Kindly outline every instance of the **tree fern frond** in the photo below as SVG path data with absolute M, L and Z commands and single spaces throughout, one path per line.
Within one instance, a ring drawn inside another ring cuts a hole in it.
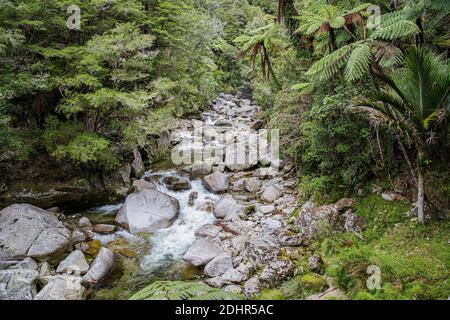
M 400 39 L 415 35 L 421 32 L 419 28 L 414 22 L 404 20 L 399 21 L 388 26 L 382 24 L 381 28 L 373 32 L 370 37 L 372 39 L 393 40 L 396 39 Z
M 235 300 L 244 299 L 241 295 L 226 292 L 219 289 L 210 287 L 204 283 L 198 282 L 168 281 L 156 281 L 131 296 L 128 300 Z
M 319 74 L 322 79 L 328 79 L 339 71 L 341 67 L 345 65 L 346 61 L 350 54 L 352 50 L 352 45 L 347 45 L 325 56 L 321 59 L 312 65 L 310 69 L 306 73 L 306 75 L 317 75 Z
M 372 52 L 370 47 L 366 44 L 360 44 L 353 50 L 348 60 L 345 72 L 345 76 L 348 81 L 351 81 L 359 79 L 369 70 L 370 63 L 372 56 Z

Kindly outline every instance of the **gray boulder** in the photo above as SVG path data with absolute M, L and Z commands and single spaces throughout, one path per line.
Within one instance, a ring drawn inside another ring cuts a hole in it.
M 116 258 L 114 253 L 110 250 L 106 248 L 102 247 L 96 257 L 92 263 L 90 268 L 88 272 L 84 275 L 81 281 L 83 285 L 88 286 L 97 284 L 105 279 L 111 274 L 115 267 L 116 263 Z
M 154 232 L 171 226 L 174 221 L 178 218 L 180 207 L 178 200 L 168 195 L 156 190 L 143 190 L 139 192 L 130 194 L 127 198 L 123 206 L 120 210 L 116 218 L 116 222 L 128 229 L 133 234 L 141 232 Z
M 33 300 L 36 293 L 36 284 L 38 276 L 38 272 L 36 270 L 20 269 L 11 269 L 7 270 L 0 270 L 0 300 Z
M 259 278 L 255 276 L 246 281 L 244 285 L 244 293 L 245 293 L 247 297 L 252 297 L 260 293 L 260 283 Z
M 23 259 L 28 256 L 36 259 L 40 261 L 58 261 L 62 254 L 71 248 L 71 244 L 70 240 L 71 236 L 70 231 L 64 227 L 62 223 L 52 214 L 42 209 L 26 204 L 14 204 L 0 211 L 0 260 L 8 260 Z
M 191 185 L 188 180 L 185 179 L 172 176 L 168 176 L 170 177 L 164 177 L 163 182 L 169 190 L 175 191 L 179 191 L 188 190 L 192 188 Z
M 245 191 L 252 193 L 255 193 L 259 191 L 261 187 L 261 182 L 259 178 L 254 177 L 244 180 L 243 186 Z
M 227 191 L 229 187 L 230 182 L 229 177 L 229 175 L 220 172 L 216 172 L 214 173 L 209 175 L 203 178 L 203 184 L 205 188 L 211 192 L 218 193 L 223 193 Z
M 156 189 L 156 187 L 154 183 L 141 179 L 142 180 L 137 180 L 133 181 L 132 186 L 132 188 L 134 192 L 138 192 L 147 189 Z
M 133 161 L 131 165 L 132 171 L 135 177 L 138 178 L 142 177 L 145 171 L 144 162 L 143 164 L 142 156 L 138 148 L 134 148 L 133 151 L 134 160 Z
M 229 215 L 233 213 L 237 205 L 237 201 L 230 195 L 225 195 L 219 202 L 216 206 L 215 211 L 214 209 L 214 214 L 216 218 L 223 219 L 227 217 Z
M 84 298 L 85 288 L 81 284 L 81 277 L 68 275 L 62 275 L 52 276 L 48 277 L 48 282 L 39 293 L 35 296 L 34 300 L 83 300 Z
M 222 248 L 210 240 L 204 239 L 198 239 L 188 250 L 183 257 L 184 260 L 190 263 L 195 266 L 202 266 L 208 263 L 217 256 L 224 252 Z
M 274 185 L 271 185 L 265 189 L 261 196 L 261 200 L 271 203 L 275 201 L 281 197 L 282 195 L 282 193 L 280 189 Z
M 200 179 L 212 173 L 212 167 L 210 164 L 206 163 L 196 163 L 191 166 L 191 171 L 190 175 L 191 179 Z

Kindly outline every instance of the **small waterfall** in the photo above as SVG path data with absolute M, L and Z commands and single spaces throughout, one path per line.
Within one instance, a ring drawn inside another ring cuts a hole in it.
M 217 202 L 221 197 L 207 191 L 202 185 L 200 180 L 189 180 L 193 189 L 182 191 L 175 192 L 168 189 L 162 182 L 165 177 L 172 176 L 188 179 L 187 177 L 181 175 L 175 171 L 166 171 L 164 172 L 147 172 L 145 176 L 147 179 L 152 177 L 156 178 L 155 181 L 158 190 L 175 198 L 180 202 L 180 214 L 178 218 L 170 228 L 160 230 L 151 236 L 150 240 L 152 245 L 150 253 L 142 258 L 141 267 L 144 271 L 151 271 L 181 260 L 183 255 L 195 240 L 195 232 L 204 225 L 214 222 L 214 215 L 207 212 L 196 210 L 197 207 L 207 201 Z M 193 192 L 198 192 L 198 197 L 191 208 L 188 204 L 189 195 Z

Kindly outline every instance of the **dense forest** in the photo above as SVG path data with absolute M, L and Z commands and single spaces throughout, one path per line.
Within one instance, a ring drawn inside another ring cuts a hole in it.
M 258 291 L 247 290 L 249 280 L 191 285 L 188 280 L 203 279 L 202 275 L 161 277 L 157 281 L 123 262 L 136 257 L 120 247 L 122 274 L 93 296 L 100 299 L 147 298 L 213 299 L 243 297 L 262 299 L 348 298 L 353 299 L 447 299 L 450 294 L 450 116 L 450 76 L 448 63 L 450 42 L 450 2 L 442 0 L 303 0 L 0 0 L 0 210 L 21 202 L 63 213 L 70 217 L 98 205 L 129 201 L 131 180 L 139 180 L 147 169 L 159 163 L 166 165 L 173 143 L 171 136 L 182 120 L 201 119 L 217 100 L 235 98 L 236 105 L 247 99 L 259 107 L 255 120 L 266 128 L 280 130 L 280 150 L 283 161 L 293 167 L 282 169 L 285 189 L 289 178 L 293 180 L 295 203 L 290 210 L 270 198 L 264 190 L 252 192 L 248 180 L 243 182 L 244 190 L 262 197 L 265 206 L 280 205 L 268 214 L 282 215 L 290 237 L 305 233 L 304 217 L 314 208 L 317 215 L 329 209 L 356 213 L 355 219 L 364 219 L 364 227 L 335 231 L 332 223 L 317 235 L 305 237 L 297 245 L 280 245 L 275 263 L 288 260 L 290 271 L 275 281 L 262 281 L 269 271 L 260 273 Z M 382 288 L 366 287 L 368 267 L 374 265 L 381 270 Z M 246 177 L 229 168 L 224 170 L 236 180 Z M 258 212 L 259 204 L 249 200 L 242 205 Z M 235 237 L 240 233 L 220 222 L 222 228 Z M 354 200 L 351 205 L 339 205 L 342 198 Z M 256 166 L 239 171 L 257 172 Z M 256 225 L 270 225 L 255 218 Z M 228 285 L 228 290 L 211 289 Z M 0 262 L 7 256 L 0 251 Z

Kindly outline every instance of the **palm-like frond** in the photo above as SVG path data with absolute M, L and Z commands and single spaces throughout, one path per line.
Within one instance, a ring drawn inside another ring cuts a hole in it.
M 390 89 L 375 93 L 371 100 L 360 104 L 370 112 L 372 118 L 388 123 L 404 135 L 411 137 L 419 144 L 423 144 L 426 137 L 432 135 L 437 120 L 449 116 L 448 108 L 450 87 L 450 79 L 448 67 L 443 58 L 427 48 L 419 48 L 413 47 L 408 50 L 406 57 L 406 66 L 396 74 L 390 77 L 380 76 L 381 79 Z

